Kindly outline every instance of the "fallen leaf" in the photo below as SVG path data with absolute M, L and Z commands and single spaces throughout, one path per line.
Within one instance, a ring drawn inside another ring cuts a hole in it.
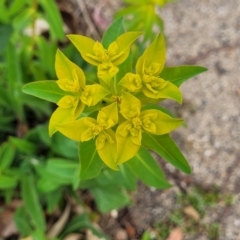
M 17 208 L 22 205 L 22 201 L 18 200 L 12 200 L 12 202 L 7 206 L 5 208 L 0 214 L 0 237 L 2 237 L 5 239 L 9 237 L 14 234 L 18 233 L 18 231 L 14 222 L 13 215 L 14 217 L 14 213 Z
M 188 206 L 184 208 L 184 213 L 188 216 L 196 221 L 199 221 L 200 219 L 200 215 L 197 211 L 196 209 L 191 206 Z
M 174 228 L 171 232 L 169 236 L 166 240 L 182 240 L 183 238 L 183 234 L 181 229 L 179 228 Z
M 71 208 L 70 204 L 67 204 L 61 216 L 58 220 L 52 227 L 48 232 L 47 235 L 48 238 L 53 238 L 57 236 L 62 230 L 65 226 L 68 220 L 70 214 Z

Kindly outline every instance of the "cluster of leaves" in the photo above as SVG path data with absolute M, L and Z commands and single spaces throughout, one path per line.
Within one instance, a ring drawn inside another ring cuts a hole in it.
M 154 30 L 154 26 L 155 28 L 157 27 L 159 31 L 164 31 L 164 23 L 162 19 L 159 15 L 156 10 L 156 7 L 161 8 L 166 4 L 170 2 L 173 2 L 175 0 L 123 0 L 126 5 L 124 8 L 116 12 L 115 17 L 117 18 L 125 16 L 125 27 L 126 27 L 128 31 L 136 30 L 140 30 L 145 32 L 143 40 L 145 41 L 153 39 L 156 34 L 156 30 Z

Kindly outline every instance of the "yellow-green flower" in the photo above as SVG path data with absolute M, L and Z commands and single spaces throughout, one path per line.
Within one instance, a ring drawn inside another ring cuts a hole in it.
M 56 126 L 57 130 L 69 138 L 80 142 L 87 141 L 91 139 L 96 139 L 95 143 L 97 151 L 99 155 L 105 164 L 109 167 L 115 170 L 118 170 L 115 160 L 116 152 L 117 149 L 115 135 L 114 131 L 111 128 L 118 123 L 118 112 L 117 103 L 115 102 L 105 107 L 100 110 L 96 119 L 89 117 L 84 117 L 72 122 L 62 124 Z
M 127 89 L 131 92 L 137 93 L 138 92 L 142 92 L 146 97 L 154 99 L 160 99 L 169 98 L 175 100 L 181 104 L 182 99 L 182 95 L 178 87 L 170 82 L 163 79 L 159 76 L 164 67 L 166 60 L 166 53 L 163 35 L 159 34 L 153 42 L 145 51 L 142 56 L 138 60 L 136 66 L 136 73 L 128 73 L 123 77 L 119 83 L 121 85 Z
M 59 80 L 55 81 L 62 90 L 66 91 L 66 96 L 62 97 L 57 103 L 58 107 L 52 115 L 50 119 L 49 130 L 50 136 L 57 131 L 54 125 L 75 120 L 83 111 L 86 104 L 88 106 L 93 106 L 97 104 L 101 99 L 105 97 L 108 93 L 101 85 L 97 84 L 90 85 L 86 85 L 86 79 L 82 69 L 72 62 L 58 49 L 56 56 L 55 67 L 57 76 Z
M 121 35 L 106 48 L 105 48 L 101 42 L 95 41 L 90 38 L 80 35 L 68 35 L 68 37 L 78 50 L 84 60 L 93 65 L 98 67 L 98 78 L 109 81 L 113 76 L 115 76 L 118 71 L 117 66 L 125 61 L 128 56 L 130 52 L 130 47 L 133 42 L 143 33 L 139 32 L 128 32 Z
M 122 97 L 120 108 L 120 112 L 125 119 L 125 121 L 120 124 L 117 129 L 116 134 L 117 146 L 117 150 L 116 163 L 120 164 L 132 158 L 138 151 L 140 147 L 142 138 L 142 132 L 145 131 L 151 134 L 157 135 L 161 135 L 166 134 L 170 132 L 180 126 L 184 121 L 180 119 L 175 119 L 164 113 L 160 111 L 155 109 L 145 110 L 141 112 L 141 105 L 140 100 L 135 97 L 129 93 L 123 92 Z

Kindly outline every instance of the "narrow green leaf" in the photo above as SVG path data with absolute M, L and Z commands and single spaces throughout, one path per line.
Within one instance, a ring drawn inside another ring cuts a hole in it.
M 63 41 L 65 39 L 65 35 L 63 29 L 63 22 L 60 13 L 54 0 L 39 0 L 40 5 L 42 6 L 45 12 L 45 14 L 43 15 L 46 19 L 50 26 L 50 31 L 52 38 L 52 39 L 57 40 L 59 40 L 58 39 Z
M 165 80 L 170 81 L 177 86 L 179 86 L 184 82 L 189 79 L 197 75 L 206 71 L 207 71 L 207 69 L 203 67 L 199 66 L 179 66 L 175 67 L 165 67 L 161 73 L 160 72 L 160 77 L 164 79 Z
M 29 5 L 29 1 L 18 0 L 14 0 L 12 4 L 11 3 L 9 10 L 8 8 L 8 13 L 9 17 L 12 17 L 19 12 L 24 8 L 26 8 L 27 5 Z
M 167 161 L 180 170 L 187 174 L 191 174 L 191 169 L 187 161 L 175 143 L 171 138 L 169 134 L 162 135 L 156 136 L 158 135 L 152 135 L 147 133 L 143 133 L 142 144 L 143 147 L 150 149 L 154 151 Z
M 0 23 L 0 56 L 6 48 L 7 44 L 8 43 L 13 32 L 13 29 L 11 25 L 7 25 Z
M 63 193 L 61 188 L 59 189 L 58 189 L 45 195 L 47 203 L 47 209 L 48 213 L 53 213 L 54 210 L 57 206 L 63 196 Z
M 20 151 L 24 153 L 35 153 L 37 151 L 37 147 L 35 145 L 28 141 L 24 139 L 22 139 L 15 137 L 9 137 L 9 142 L 10 142 Z
M 160 167 L 157 163 L 156 161 L 151 155 L 148 150 L 144 149 L 145 148 L 140 148 L 139 152 L 129 161 L 125 163 L 138 178 L 147 185 L 161 189 L 163 189 L 171 187 L 171 183 L 170 185 L 165 178 L 164 174 Z
M 2 197 L 3 195 L 5 205 L 9 205 L 15 197 L 15 188 L 12 188 L 8 189 L 4 189 L 4 191 L 2 191 Z
M 23 9 L 21 10 L 19 14 L 16 15 L 12 21 L 12 24 L 14 28 L 15 32 L 15 33 L 20 32 L 21 32 L 31 24 L 35 16 L 36 11 L 30 6 Z
M 102 43 L 105 48 L 107 48 L 110 44 L 111 43 L 117 39 L 117 37 L 124 33 L 124 30 L 122 22 L 123 22 L 123 18 L 118 18 L 120 19 L 115 20 L 108 28 L 105 32 L 102 38 Z
M 18 117 L 23 121 L 25 117 L 24 114 L 23 110 L 23 106 L 20 100 L 18 99 L 21 97 L 22 75 L 20 64 L 19 54 L 18 54 L 14 45 L 9 42 L 8 41 L 7 52 L 6 50 L 7 64 L 7 74 L 8 84 L 11 96 L 13 96 L 15 101 L 14 102 L 14 109 Z
M 3 144 L 0 147 L 0 172 L 2 172 L 10 166 L 14 159 L 15 155 L 15 149 L 12 144 L 11 144 L 7 142 Z
M 57 43 L 53 41 L 50 42 L 41 36 L 39 36 L 36 38 L 36 42 L 39 49 L 37 53 L 38 54 L 41 65 L 41 66 L 46 72 L 50 74 L 51 77 L 55 77 L 56 76 L 55 71 L 55 56 L 57 48 Z
M 85 213 L 82 214 L 72 219 L 66 226 L 60 236 L 60 239 L 63 239 L 67 234 L 72 233 L 76 231 L 81 231 L 81 230 L 89 228 L 89 227 L 91 224 L 90 219 L 89 221 L 89 216 Z
M 5 1 L 0 1 L 0 22 L 7 23 L 9 22 L 9 18 L 8 11 L 5 5 Z
M 34 82 L 29 83 L 23 86 L 23 89 L 22 87 L 23 92 L 34 96 L 51 102 L 56 103 L 64 96 L 66 95 L 66 92 L 59 88 L 55 80 L 45 80 L 44 81 L 40 81 Z
M 123 183 L 123 188 L 124 186 L 127 190 L 131 190 L 132 191 L 136 190 L 136 184 L 137 180 L 133 173 L 132 172 L 126 165 L 127 164 L 122 164 L 118 167 L 120 168 L 120 172 L 115 172 L 115 174 L 117 174 L 121 175 L 121 178 L 119 176 L 118 179 L 122 178 L 124 182 Z
M 24 202 L 25 207 L 28 213 L 31 217 L 31 220 L 36 228 L 42 231 L 45 231 L 46 227 L 45 225 L 45 221 L 41 206 L 39 200 L 38 193 L 37 195 L 36 187 L 34 181 L 34 179 L 32 175 L 24 175 L 26 176 L 22 176 L 21 190 L 22 198 Z
M 64 232 L 60 235 L 60 239 L 66 239 L 62 237 L 65 236 L 70 233 L 78 231 L 76 232 L 78 232 L 82 230 L 86 230 L 87 229 L 92 231 L 92 232 L 96 237 L 96 239 L 107 240 L 109 240 L 108 236 L 107 236 L 101 232 L 102 231 L 98 228 L 95 228 L 94 224 L 93 224 L 89 218 L 89 215 L 88 215 L 84 213 L 79 216 L 77 216 L 74 218 L 69 222 L 64 230 Z M 93 237 L 92 237 L 93 239 L 95 238 Z
M 96 177 L 101 171 L 101 169 L 103 165 L 103 163 L 98 154 L 96 150 L 95 141 L 96 140 L 89 140 L 91 141 L 84 142 L 80 142 L 79 145 L 79 153 L 80 169 L 80 173 L 79 177 L 84 180 L 86 179 L 90 179 Z
M 0 189 L 8 189 L 16 187 L 17 183 L 17 178 L 15 178 L 5 175 L 0 175 Z
M 29 236 L 32 230 L 30 225 L 29 222 L 29 218 L 24 207 L 19 207 L 16 211 L 14 215 L 14 221 L 18 230 L 20 231 L 22 237 L 26 237 Z
M 9 91 L 5 88 L 1 87 L 0 90 L 0 105 L 6 107 L 10 108 L 12 109 L 10 110 L 15 110 L 11 108 L 14 107 L 11 105 L 13 105 L 12 102 L 14 101 L 11 95 L 10 91 Z

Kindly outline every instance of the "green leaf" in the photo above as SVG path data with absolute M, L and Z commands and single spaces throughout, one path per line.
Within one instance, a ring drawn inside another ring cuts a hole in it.
M 162 135 L 156 136 L 158 135 L 152 135 L 147 133 L 143 133 L 142 142 L 142 146 L 146 148 L 150 149 L 154 151 L 167 161 L 180 170 L 187 174 L 191 174 L 191 169 L 187 161 L 175 143 L 171 138 L 169 134 Z
M 3 53 L 7 45 L 7 43 L 8 43 L 13 32 L 13 29 L 11 25 L 7 25 L 0 23 L 0 56 Z
M 63 22 L 60 13 L 54 0 L 39 0 L 40 5 L 42 6 L 45 12 L 45 14 L 43 15 L 46 19 L 50 26 L 50 31 L 52 39 L 57 40 L 59 40 L 58 39 L 63 41 L 65 39 L 65 35 L 63 29 Z
M 18 230 L 20 231 L 22 237 L 26 237 L 29 236 L 32 230 L 30 225 L 29 222 L 29 218 L 24 207 L 19 207 L 16 211 L 14 215 L 14 221 Z
M 81 214 L 81 215 L 74 218 L 67 224 L 62 233 L 60 237 L 62 237 L 61 238 L 69 233 L 71 233 L 75 231 L 80 231 L 80 230 L 88 228 L 88 227 L 90 223 L 88 215 L 85 213 Z
M 6 89 L 2 87 L 0 89 L 0 105 L 6 107 L 11 108 L 9 109 L 14 110 L 12 105 L 14 104 L 12 102 L 15 100 L 12 97 L 10 92 Z
M 132 56 L 131 51 L 128 57 L 123 63 L 118 66 L 119 70 L 119 71 L 116 76 L 116 81 L 118 82 L 124 77 L 126 73 L 132 72 L 133 54 Z
M 22 139 L 15 137 L 9 137 L 9 142 L 10 142 L 20 151 L 24 153 L 29 153 L 27 154 L 35 153 L 37 151 L 37 147 L 35 145 L 28 141 L 24 139 Z
M 57 48 L 57 46 L 56 42 L 52 41 L 50 42 L 41 36 L 39 36 L 36 38 L 36 42 L 39 49 L 37 53 L 38 54 L 41 65 L 41 66 L 46 72 L 50 74 L 51 77 L 55 77 L 55 56 Z
M 75 181 L 75 179 L 78 179 L 79 166 L 78 163 L 68 160 L 57 158 L 51 158 L 47 160 L 47 162 L 46 169 L 48 173 L 50 173 L 57 178 L 59 178 L 68 182 L 71 183 Z
M 17 178 L 15 178 L 11 176 L 12 177 L 5 175 L 1 175 L 0 173 L 0 189 L 8 189 L 16 187 L 17 183 Z
M 92 230 L 93 233 L 97 236 L 102 239 L 108 239 L 105 235 L 95 228 L 94 227 L 89 218 L 89 217 L 90 216 L 85 213 L 78 216 L 74 217 L 66 226 L 63 231 L 59 237 L 61 239 L 63 239 L 66 235 L 77 231 L 78 232 L 82 230 L 88 229 Z
M 78 143 L 75 141 L 67 138 L 60 133 L 58 132 L 56 133 L 55 133 L 51 139 L 52 140 L 51 147 L 53 151 L 53 152 L 66 158 L 73 159 L 78 159 Z
M 35 113 L 37 118 L 41 118 L 40 119 L 46 116 L 50 116 L 52 112 L 52 107 L 51 103 L 46 101 L 39 98 L 37 98 L 33 96 L 24 94 L 21 99 L 24 105 L 25 105 L 32 109 Z
M 138 178 L 147 185 L 161 189 L 163 189 L 171 187 L 171 184 L 168 183 L 164 176 L 164 174 L 159 166 L 156 161 L 149 152 L 149 151 L 143 148 L 140 148 L 139 152 L 129 161 L 125 163 Z
M 206 71 L 207 71 L 207 69 L 203 67 L 199 66 L 179 66 L 177 67 L 165 67 L 160 74 L 160 77 L 164 79 L 165 80 L 170 81 L 177 86 L 179 86 L 184 82 L 189 79 L 197 75 Z
M 48 146 L 50 146 L 52 142 L 52 138 L 50 138 L 48 132 L 48 128 L 47 124 L 43 124 L 45 125 L 38 125 L 36 128 L 37 133 L 42 142 Z
M 108 28 L 105 32 L 102 38 L 102 43 L 105 48 L 107 48 L 110 44 L 111 43 L 115 41 L 120 35 L 124 33 L 124 30 L 122 22 L 123 22 L 123 18 L 118 18 L 120 19 L 115 20 Z
M 62 189 L 58 189 L 45 195 L 47 204 L 47 212 L 51 214 L 57 206 L 63 196 L 63 194 Z
M 15 197 L 15 188 L 12 188 L 8 189 L 4 189 L 4 191 L 2 191 L 2 196 L 4 199 L 5 205 L 9 205 Z
M 170 116 L 171 117 L 175 118 L 177 116 L 175 116 L 167 109 L 161 106 L 154 104 L 146 104 L 148 105 L 144 105 L 142 108 L 142 110 L 144 110 L 155 109 L 160 111 Z
M 96 148 L 95 144 L 95 140 L 89 140 L 91 141 L 84 142 L 80 142 L 79 145 L 79 151 L 80 171 L 80 176 L 79 174 L 80 179 L 90 179 L 95 177 L 98 176 L 101 171 L 103 164 L 103 163 L 98 154 Z
M 9 42 L 7 48 L 6 54 L 7 60 L 7 76 L 9 87 L 10 93 L 14 98 L 14 109 L 18 117 L 23 121 L 25 117 L 24 115 L 22 102 L 18 100 L 21 96 L 22 77 L 22 73 L 21 71 L 19 55 L 16 50 L 15 46 Z
M 45 80 L 44 81 L 40 81 L 28 83 L 29 84 L 24 85 L 22 89 L 24 93 L 26 93 L 34 96 L 51 102 L 56 103 L 64 96 L 66 95 L 66 92 L 59 88 L 55 80 Z
M 11 4 L 9 9 L 8 10 L 8 15 L 11 17 L 18 13 L 20 11 L 25 7 L 27 6 L 25 5 L 29 5 L 29 1 L 23 0 L 25 1 L 21 0 L 14 0 L 12 4 Z
M 44 231 L 42 231 L 42 230 L 38 228 L 32 232 L 31 232 L 30 236 L 31 234 L 32 239 L 41 240 L 46 240 L 46 237 Z
M 62 181 L 60 182 L 55 179 L 53 180 L 52 181 L 51 177 L 55 177 L 56 176 L 52 176 L 46 177 L 49 175 L 45 175 L 44 177 L 39 179 L 37 182 L 37 188 L 39 191 L 39 192 L 43 193 L 47 193 L 47 195 L 51 193 L 51 192 L 56 190 L 63 185 L 67 183 Z M 69 185 L 69 182 L 68 183 Z
M 7 142 L 3 144 L 0 147 L 0 172 L 2 172 L 10 166 L 14 159 L 15 155 L 15 149 L 12 144 L 11 144 Z
M 5 4 L 5 1 L 0 1 L 0 22 L 6 23 L 10 22 L 9 21 L 8 11 Z
M 113 187 L 105 187 L 107 188 L 99 187 L 94 187 L 96 188 L 91 188 L 90 191 L 93 195 L 99 210 L 104 213 L 107 212 L 108 212 L 114 209 L 118 209 L 130 203 L 130 200 L 128 196 L 125 192 L 120 190 L 119 188 Z
M 80 187 L 81 189 L 85 189 L 87 188 L 93 195 L 99 210 L 102 212 L 107 212 L 111 210 L 120 208 L 130 203 L 130 201 L 129 197 L 123 189 L 123 187 L 125 187 L 122 176 L 114 171 L 110 169 L 104 169 L 101 173 L 100 175 L 93 179 L 81 182 Z
M 12 23 L 13 26 L 15 31 L 15 34 L 21 32 L 31 24 L 35 16 L 36 11 L 30 6 L 23 9 L 21 10 L 19 14 L 16 15 L 13 20 Z M 22 37 L 21 34 L 20 36 Z
M 136 190 L 136 184 L 137 180 L 133 173 L 132 172 L 125 164 L 120 164 L 122 165 L 119 165 L 120 170 L 121 171 L 117 172 L 114 173 L 120 175 L 120 177 L 118 177 L 118 181 L 120 179 L 123 179 L 123 187 L 124 187 L 128 190 L 132 191 Z
M 34 167 L 36 171 L 40 176 L 40 177 L 37 182 L 37 189 L 42 193 L 49 193 L 53 191 L 58 190 L 60 187 L 72 184 L 79 179 L 64 178 L 63 179 L 61 174 L 56 175 L 54 171 L 53 172 L 49 172 L 47 168 L 46 170 L 46 166 L 39 164 L 35 164 Z
M 32 175 L 24 175 L 26 176 L 22 176 L 21 190 L 22 198 L 24 202 L 25 207 L 28 213 L 31 217 L 31 220 L 36 228 L 42 231 L 45 231 L 46 227 L 45 225 L 45 221 L 41 206 L 39 200 L 38 193 L 37 195 L 36 187 L 34 181 L 34 179 Z

